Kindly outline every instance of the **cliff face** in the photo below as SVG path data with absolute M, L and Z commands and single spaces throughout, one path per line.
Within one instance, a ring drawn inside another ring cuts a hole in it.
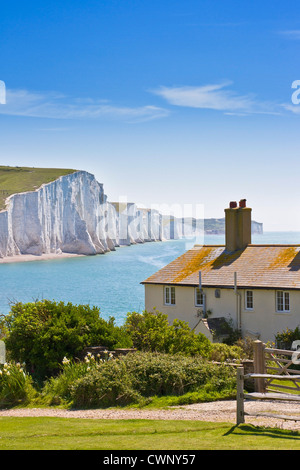
M 6 209 L 0 213 L 0 257 L 12 256 L 20 254 L 27 254 L 40 255 L 47 253 L 73 253 L 91 255 L 114 250 L 116 246 L 153 241 L 178 238 L 185 235 L 199 235 L 199 228 L 193 221 L 165 218 L 158 211 L 149 209 L 140 209 L 134 204 L 129 203 L 119 204 L 108 202 L 102 184 L 98 183 L 93 175 L 83 171 L 80 171 L 61 177 L 53 182 L 44 185 L 36 191 L 16 194 L 9 197 Z

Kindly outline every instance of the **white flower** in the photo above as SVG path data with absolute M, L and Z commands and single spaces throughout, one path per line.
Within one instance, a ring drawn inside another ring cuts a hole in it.
M 69 364 L 70 362 L 70 360 L 65 357 L 64 357 L 62 361 L 63 364 Z

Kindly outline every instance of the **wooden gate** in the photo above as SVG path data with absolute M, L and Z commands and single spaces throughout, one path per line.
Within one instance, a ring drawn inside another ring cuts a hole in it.
M 299 364 L 300 360 L 300 352 L 270 348 L 260 341 L 254 341 L 254 373 L 244 375 L 244 367 L 238 367 L 237 372 L 237 424 L 243 423 L 246 415 L 257 416 L 266 416 L 297 421 L 300 420 L 300 416 L 286 416 L 263 413 L 250 414 L 244 411 L 244 400 L 281 400 L 295 402 L 300 402 L 300 370 L 291 368 L 295 363 Z M 254 379 L 255 391 L 252 393 L 244 393 L 244 379 Z M 289 392 L 284 394 L 288 390 Z

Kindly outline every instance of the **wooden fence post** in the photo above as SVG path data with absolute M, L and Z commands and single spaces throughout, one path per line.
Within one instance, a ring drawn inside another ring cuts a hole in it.
M 245 422 L 244 415 L 244 368 L 242 367 L 237 367 L 237 395 L 236 420 L 236 424 L 238 425 Z
M 259 374 L 265 374 L 265 355 L 264 351 L 265 347 L 263 342 L 257 340 L 255 341 L 254 342 L 254 373 Z M 259 393 L 265 393 L 266 389 L 265 384 L 265 379 L 263 378 L 256 378 L 254 382 L 255 382 L 255 391 Z

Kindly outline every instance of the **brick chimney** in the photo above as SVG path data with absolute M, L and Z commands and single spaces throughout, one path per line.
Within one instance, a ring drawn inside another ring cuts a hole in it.
M 245 248 L 248 244 L 251 244 L 251 215 L 252 209 L 246 207 L 246 199 L 239 200 L 239 207 L 235 201 L 231 201 L 228 208 L 225 209 L 225 239 L 226 251 L 232 252 L 237 250 L 241 250 Z

